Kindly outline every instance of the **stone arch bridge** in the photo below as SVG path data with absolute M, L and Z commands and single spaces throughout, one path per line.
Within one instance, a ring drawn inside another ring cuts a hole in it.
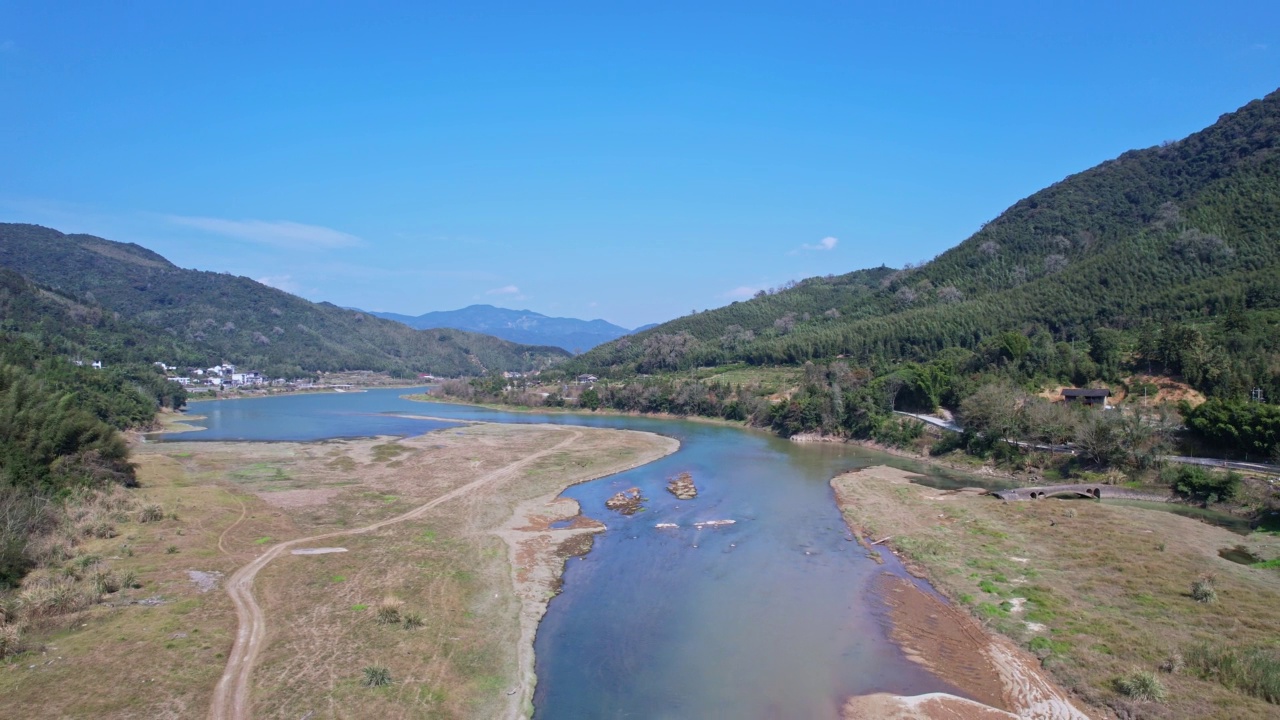
M 1116 494 L 1113 487 L 1095 483 L 1088 484 L 1069 484 L 1033 487 L 1012 488 L 988 492 L 988 494 L 1007 501 L 1018 500 L 1034 500 L 1054 496 L 1076 496 L 1094 499 L 1100 499 L 1105 495 L 1109 496 Z

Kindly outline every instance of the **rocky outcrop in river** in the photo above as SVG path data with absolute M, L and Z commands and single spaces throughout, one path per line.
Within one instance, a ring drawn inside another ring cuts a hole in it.
M 644 499 L 639 488 L 633 487 L 623 491 L 619 492 L 605 501 L 605 506 L 609 509 L 614 510 L 624 515 L 631 515 L 643 508 Z
M 690 473 L 683 472 L 676 477 L 668 480 L 667 486 L 667 490 L 680 500 L 690 500 L 695 498 L 698 492 Z

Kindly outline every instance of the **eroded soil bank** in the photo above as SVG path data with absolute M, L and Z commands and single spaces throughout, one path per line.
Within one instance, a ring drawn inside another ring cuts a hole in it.
M 1280 572 L 1233 563 L 1218 557 L 1218 550 L 1241 544 L 1238 534 L 1170 513 L 1087 501 L 1047 500 L 1006 503 L 975 492 L 942 491 L 911 483 L 911 473 L 881 466 L 841 475 L 830 482 L 847 522 L 858 536 L 882 541 L 919 577 L 924 577 L 953 601 L 948 603 L 907 579 L 886 575 L 880 584 L 894 640 L 920 662 L 966 691 L 971 701 L 935 694 L 908 698 L 880 695 L 852 698 L 843 711 L 847 718 L 918 718 L 1081 717 L 1200 718 L 1260 718 L 1276 716 L 1277 707 L 1239 687 L 1227 687 L 1213 678 L 1220 676 L 1189 661 L 1201 649 L 1271 647 L 1280 631 Z M 1150 672 L 1164 691 L 1164 700 L 1139 699 L 1121 692 L 1121 679 Z M 1280 538 L 1255 533 L 1244 542 L 1252 554 L 1266 559 L 1280 555 Z M 1196 602 L 1191 595 L 1192 582 L 1207 580 L 1217 589 L 1214 603 Z

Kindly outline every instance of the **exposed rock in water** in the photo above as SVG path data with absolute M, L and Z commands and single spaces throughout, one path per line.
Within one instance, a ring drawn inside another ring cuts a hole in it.
M 668 480 L 667 486 L 667 490 L 681 500 L 689 500 L 694 499 L 697 495 L 697 489 L 693 481 L 691 474 L 687 472 L 683 472 L 676 477 Z
M 609 509 L 615 510 L 624 515 L 631 515 L 643 508 L 644 499 L 639 488 L 634 487 L 618 493 L 605 501 L 605 506 Z
M 713 520 L 694 523 L 694 527 L 700 529 L 710 527 L 718 527 L 736 524 L 736 521 L 731 519 L 723 519 L 721 520 Z

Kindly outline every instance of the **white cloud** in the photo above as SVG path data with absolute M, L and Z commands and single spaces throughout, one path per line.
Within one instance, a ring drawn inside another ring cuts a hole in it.
M 748 299 L 752 297 L 762 290 L 767 289 L 762 286 L 741 286 L 725 292 L 721 294 L 721 297 L 734 300 Z
M 276 276 L 268 276 L 256 278 L 257 282 L 296 295 L 301 294 L 301 286 L 288 274 Z
M 823 237 L 817 244 L 805 244 L 800 247 L 805 250 L 828 251 L 832 250 L 838 245 L 838 239 L 831 236 Z
M 179 216 L 166 216 L 167 220 L 176 224 L 195 228 L 209 233 L 287 249 L 332 249 L 359 245 L 363 242 L 359 237 L 325 227 L 286 221 L 232 220 L 214 218 Z
M 507 285 L 502 287 L 489 290 L 484 294 L 488 295 L 520 295 L 520 289 L 514 285 Z

